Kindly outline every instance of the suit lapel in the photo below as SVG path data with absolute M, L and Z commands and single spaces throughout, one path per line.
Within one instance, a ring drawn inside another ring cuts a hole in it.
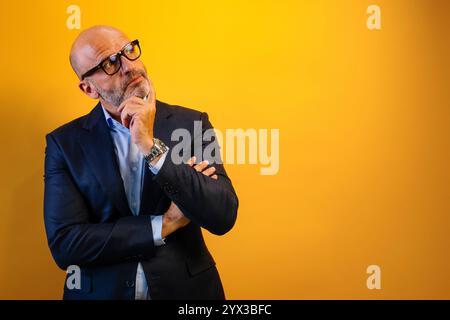
M 83 127 L 85 129 L 80 136 L 80 144 L 88 164 L 91 168 L 104 191 L 112 202 L 116 207 L 121 215 L 126 216 L 132 214 L 127 201 L 123 184 L 119 169 L 113 144 L 100 102 L 88 116 Z
M 171 121 L 172 113 L 171 109 L 168 105 L 157 100 L 156 103 L 156 112 L 154 126 L 154 136 L 159 139 L 163 141 L 167 145 L 169 145 L 171 141 L 170 140 L 173 129 L 174 129 Z

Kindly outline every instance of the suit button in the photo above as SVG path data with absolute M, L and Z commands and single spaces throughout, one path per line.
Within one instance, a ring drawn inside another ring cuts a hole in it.
M 127 280 L 126 282 L 126 286 L 130 288 L 135 286 L 133 285 L 135 284 L 133 280 Z

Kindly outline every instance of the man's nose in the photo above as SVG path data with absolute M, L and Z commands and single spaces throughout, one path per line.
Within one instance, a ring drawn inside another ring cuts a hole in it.
M 133 66 L 133 61 L 128 60 L 126 57 L 122 56 L 120 58 L 122 59 L 121 64 L 121 68 L 120 73 L 121 71 L 122 75 L 126 75 L 126 74 L 134 69 Z

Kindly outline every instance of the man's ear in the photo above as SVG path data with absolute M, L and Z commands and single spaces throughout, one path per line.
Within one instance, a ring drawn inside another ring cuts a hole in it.
M 100 98 L 100 96 L 96 89 L 88 82 L 84 80 L 82 80 L 81 82 L 80 80 L 78 87 L 79 85 L 80 90 L 84 92 L 85 94 L 94 99 L 96 99 Z

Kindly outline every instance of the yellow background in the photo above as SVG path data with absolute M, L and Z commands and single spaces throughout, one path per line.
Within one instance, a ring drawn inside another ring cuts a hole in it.
M 449 1 L 274 1 L 257 0 L 185 1 L 78 1 L 10 1 L 4 2 L 1 15 L 0 104 L 1 108 L 0 265 L 0 299 L 60 299 L 62 291 L 64 273 L 55 266 L 47 247 L 43 223 L 43 189 L 44 135 L 58 126 L 90 111 L 95 102 L 82 95 L 68 63 L 69 47 L 79 31 L 66 28 L 66 8 L 73 3 L 81 6 L 81 29 L 97 24 L 107 24 L 121 28 L 132 38 L 140 38 L 145 62 L 160 100 L 206 111 L 217 128 L 280 128 L 280 172 L 274 176 L 260 176 L 258 165 L 228 165 L 227 169 L 241 201 L 236 227 L 224 237 L 206 235 L 208 245 L 216 260 L 228 298 L 282 299 L 329 298 L 450 298 L 450 209 L 449 42 Z M 374 2 L 382 9 L 382 31 L 369 31 L 366 27 L 366 8 Z M 380 265 L 382 272 L 382 290 L 368 290 L 366 286 L 366 267 L 371 264 Z

